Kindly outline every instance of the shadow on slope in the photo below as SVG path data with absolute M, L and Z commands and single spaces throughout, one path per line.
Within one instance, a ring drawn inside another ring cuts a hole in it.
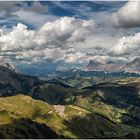
M 56 105 L 61 104 L 61 105 L 72 104 L 74 103 L 75 96 L 77 91 L 75 89 L 66 87 L 60 85 L 50 84 L 44 84 L 40 85 L 40 86 L 33 89 L 33 91 L 31 91 L 28 95 L 35 99 L 43 100 L 44 101 L 52 105 Z
M 79 138 L 110 138 L 108 139 L 117 138 L 140 138 L 140 131 L 134 131 L 136 130 L 132 128 L 128 128 L 125 126 L 114 123 L 100 115 L 96 114 L 88 114 L 84 116 L 76 116 L 70 119 L 71 120 L 66 120 L 64 123 L 66 124 L 73 134 L 74 134 Z
M 116 108 L 125 110 L 125 112 L 121 113 L 120 120 L 125 124 L 140 128 L 140 110 L 139 105 L 140 107 L 140 101 L 139 90 L 136 85 L 130 84 L 125 85 L 121 85 L 116 83 L 105 83 L 103 84 L 98 84 L 98 85 L 87 88 L 85 93 L 82 96 L 83 99 L 90 99 L 90 104 L 94 104 L 96 102 L 101 102 L 107 105 L 112 105 L 113 109 L 115 106 Z M 115 111 L 114 109 L 112 111 L 114 110 Z
M 96 91 L 100 92 L 99 94 L 103 97 L 105 102 L 111 105 L 113 105 L 119 108 L 126 108 L 130 105 L 133 105 L 138 107 L 140 106 L 140 102 L 139 91 L 136 86 L 132 85 L 122 85 L 115 83 L 106 83 L 102 84 L 98 84 L 98 85 L 86 88 L 88 93 L 89 94 L 83 94 L 82 98 L 89 96 L 89 95 L 98 94 Z
M 54 139 L 59 138 L 63 138 L 58 135 L 50 128 L 46 125 L 44 124 L 40 124 L 29 119 L 21 118 L 23 119 L 13 120 L 11 123 L 0 125 L 0 138 L 17 139 L 15 138 L 24 139 L 28 139 L 39 138 L 39 139 L 43 138 Z

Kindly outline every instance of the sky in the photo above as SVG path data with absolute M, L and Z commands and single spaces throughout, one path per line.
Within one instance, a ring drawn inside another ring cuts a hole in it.
M 59 70 L 68 68 L 75 68 L 84 67 L 88 64 L 90 60 L 107 61 L 112 61 L 118 63 L 126 63 L 132 60 L 140 55 L 140 2 L 138 1 L 91 1 L 45 1 L 47 2 L 41 1 L 42 2 L 37 1 L 33 2 L 14 1 L 4 2 L 0 1 L 0 58 L 19 67 L 22 70 L 27 72 L 33 68 L 37 69 L 38 71 L 42 69 L 46 70 Z

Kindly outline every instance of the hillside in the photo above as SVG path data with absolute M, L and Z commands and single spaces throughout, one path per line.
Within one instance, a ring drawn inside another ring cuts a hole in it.
M 37 100 L 35 100 L 28 96 L 20 95 L 16 95 L 18 96 L 6 97 L 0 98 L 0 137 L 3 138 L 65 138 L 116 138 L 124 136 L 125 137 L 131 133 L 137 134 L 139 131 L 139 129 L 134 128 L 130 126 L 121 126 L 117 124 L 110 121 L 104 117 L 95 113 L 92 113 L 88 111 L 77 106 L 71 105 L 64 105 L 66 106 L 58 105 L 50 105 L 44 102 Z M 124 133 L 122 132 L 127 131 Z
M 0 68 L 1 75 L 0 80 L 0 89 L 1 93 L 0 102 L 0 138 L 139 138 L 140 132 L 140 113 L 139 109 L 140 101 L 139 95 L 140 87 L 140 78 L 131 77 L 125 78 L 111 78 L 105 79 L 101 77 L 85 77 L 89 75 L 82 75 L 65 79 L 55 79 L 47 81 L 41 81 L 36 77 L 20 74 L 22 73 L 17 73 L 4 66 Z M 96 84 L 91 84 L 96 81 Z

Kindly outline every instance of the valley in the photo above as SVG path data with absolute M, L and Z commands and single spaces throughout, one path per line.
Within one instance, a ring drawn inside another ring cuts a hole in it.
M 1 66 L 0 71 L 2 76 L 7 78 L 3 80 L 1 76 L 0 80 L 1 85 L 0 90 L 1 95 L 0 100 L 0 137 L 3 138 L 140 138 L 140 107 L 140 78 L 136 77 L 124 77 L 120 78 L 116 77 L 110 78 L 103 80 L 102 77 L 86 77 L 82 76 L 73 78 L 73 80 L 60 78 L 54 79 L 47 81 L 40 80 L 36 77 L 34 77 L 18 73 L 8 68 Z M 78 83 L 78 85 L 74 83 Z M 85 81 L 87 84 L 86 86 Z

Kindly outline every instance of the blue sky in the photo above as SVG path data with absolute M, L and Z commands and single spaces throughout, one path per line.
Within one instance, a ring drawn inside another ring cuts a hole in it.
M 27 2 L 1 2 L 1 10 L 3 11 L 0 15 L 1 15 L 0 18 L 1 19 L 0 24 L 2 26 L 6 25 L 9 28 L 16 24 L 20 22 L 21 23 L 28 25 L 29 28 L 31 29 L 37 26 L 38 25 L 35 25 L 30 22 L 22 20 L 17 16 L 15 17 L 13 13 L 16 11 L 19 11 L 23 8 L 31 12 L 32 10 L 37 13 L 39 12 L 40 15 L 44 15 L 44 19 L 46 14 L 48 16 L 45 21 L 45 18 L 42 22 L 42 24 L 43 24 L 52 19 L 54 19 L 53 15 L 54 16 L 59 17 L 63 17 L 65 16 L 79 18 L 83 19 L 87 19 L 91 18 L 92 14 L 92 13 L 105 12 L 103 11 L 109 12 L 113 12 L 119 9 L 125 2 L 108 2 L 102 1 L 104 2 L 98 1 L 55 1 L 43 1 L 37 2 L 29 1 Z M 5 7 L 2 6 L 4 5 Z M 50 16 L 50 20 L 49 18 Z
M 15 2 L 9 1 L 11 2 L 0 2 L 0 58 L 4 59 L 4 60 L 14 64 L 25 71 L 28 71 L 28 69 L 33 67 L 37 69 L 48 69 L 50 70 L 49 66 L 53 69 L 72 68 L 79 67 L 85 67 L 92 58 L 99 61 L 112 61 L 120 63 L 125 63 L 139 56 L 140 52 L 140 27 L 140 2 L 136 1 L 122 1 L 108 1 L 110 2 L 102 1 L 56 1 L 58 2 L 53 1 L 39 2 L 40 1 L 32 2 Z

